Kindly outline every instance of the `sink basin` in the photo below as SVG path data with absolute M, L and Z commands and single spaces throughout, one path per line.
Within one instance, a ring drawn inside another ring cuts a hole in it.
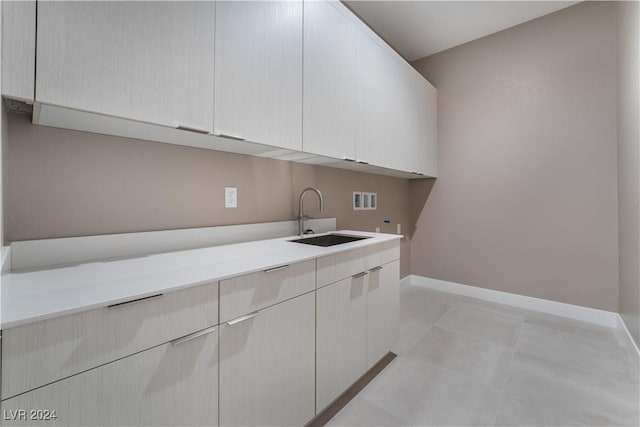
M 312 245 L 325 247 L 337 245 L 361 240 L 367 239 L 370 237 L 357 236 L 338 234 L 329 234 L 313 237 L 302 238 L 289 241 L 292 242 Z

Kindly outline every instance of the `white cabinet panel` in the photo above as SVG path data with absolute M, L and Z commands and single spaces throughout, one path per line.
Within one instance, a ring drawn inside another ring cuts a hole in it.
M 435 88 L 412 68 L 408 66 L 404 80 L 407 84 L 407 112 L 409 135 L 407 142 L 407 159 L 409 171 L 435 177 L 437 173 L 437 92 Z
M 2 95 L 9 98 L 25 101 L 34 101 L 34 89 L 36 49 L 36 1 L 3 1 L 1 6 L 2 12 Z
M 32 409 L 55 410 L 57 418 L 49 421 L 31 420 L 27 411 L 25 420 L 5 420 L 3 425 L 92 426 L 144 426 L 148 425 L 165 426 L 217 426 L 217 378 L 218 374 L 217 331 L 213 332 L 176 345 L 167 343 L 48 385 L 2 402 L 2 409 L 8 413 L 22 409 Z
M 216 3 L 215 96 L 215 134 L 240 137 L 247 140 L 273 146 L 298 150 L 302 150 L 302 1 L 221 1 Z
M 215 6 L 214 2 L 96 2 L 38 2 L 36 101 L 66 107 L 174 127 L 182 125 L 207 131 L 213 130 L 213 87 Z
M 316 260 L 309 260 L 237 277 L 220 281 L 220 321 L 225 322 L 235 318 L 275 304 L 288 299 L 314 290 L 316 278 Z
M 367 369 L 370 368 L 395 347 L 398 339 L 399 327 L 399 260 L 376 267 L 369 272 L 367 294 Z
M 367 303 L 366 286 L 366 275 L 358 277 L 352 277 L 330 285 L 317 290 L 317 316 L 316 335 L 317 344 L 316 367 L 316 410 L 320 412 L 359 378 L 366 370 Z
M 345 16 L 344 6 L 332 1 L 304 1 L 304 73 L 303 148 L 305 152 L 329 156 L 340 159 L 346 158 L 355 159 L 355 114 L 357 106 L 356 69 L 356 29 L 352 22 Z
M 315 351 L 314 328 L 315 319 L 314 312 L 315 294 L 311 292 L 260 311 L 258 315 L 233 324 L 222 324 L 220 335 L 220 425 L 227 426 L 305 425 L 314 415 L 314 355 Z
M 381 40 L 375 40 L 369 35 L 362 32 L 358 32 L 357 42 L 358 110 L 356 133 L 356 159 L 375 165 L 400 170 L 407 170 L 405 145 L 407 137 L 407 129 L 405 125 L 407 108 L 402 87 L 404 74 L 400 61 L 387 52 L 380 44 Z
M 317 271 L 316 275 L 318 288 L 341 280 L 362 272 L 369 268 L 368 257 L 375 249 L 378 245 L 367 248 L 362 248 L 341 252 L 323 257 L 317 259 Z
M 44 385 L 163 343 L 197 330 L 218 324 L 218 282 L 207 284 L 173 292 L 157 297 L 109 308 L 105 307 L 10 328 L 3 331 L 2 344 L 2 395 L 4 399 Z

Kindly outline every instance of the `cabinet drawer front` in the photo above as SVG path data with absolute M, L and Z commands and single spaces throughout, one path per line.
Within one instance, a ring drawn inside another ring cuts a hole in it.
M 134 426 L 158 425 L 165 426 L 208 426 L 217 425 L 217 330 L 178 345 L 167 343 L 48 385 L 2 402 L 3 409 L 6 416 L 3 425 L 32 425 L 61 426 L 80 425 L 103 426 L 125 425 Z M 40 420 L 50 414 L 45 411 L 55 411 L 56 419 Z M 40 409 L 46 412 L 30 414 L 29 409 Z M 21 408 L 27 411 L 22 421 L 20 413 Z
M 78 373 L 214 325 L 218 323 L 218 282 L 164 294 L 157 298 L 149 298 L 133 303 L 101 308 L 12 328 L 3 331 L 2 344 L 2 400 Z
M 368 270 L 368 266 L 367 257 L 371 248 L 363 248 L 342 252 L 317 259 L 317 288 L 339 281 Z
M 222 323 L 311 291 L 315 289 L 315 270 L 316 264 L 315 259 L 303 262 L 279 267 L 230 279 L 220 281 L 220 319 Z
M 260 311 L 258 315 L 232 325 L 222 324 L 220 332 L 220 426 L 302 426 L 314 416 L 315 359 L 315 293 L 311 292 Z
M 400 240 L 394 240 L 392 241 L 383 243 L 369 247 L 368 262 L 368 268 L 371 268 L 392 262 L 400 259 Z
M 389 242 L 385 242 L 367 247 L 343 252 L 320 258 L 317 261 L 317 286 L 318 288 L 347 278 L 381 265 L 391 262 L 400 258 L 400 245 L 399 240 L 394 240 Z

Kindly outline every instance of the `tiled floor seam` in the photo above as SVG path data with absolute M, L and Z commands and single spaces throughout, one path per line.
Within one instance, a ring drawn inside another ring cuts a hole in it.
M 476 379 L 462 373 L 454 370 L 439 363 L 416 356 L 408 354 L 403 356 L 397 356 L 402 357 L 416 361 L 431 364 L 448 373 L 453 374 L 457 377 L 461 378 L 474 384 L 500 393 L 504 392 L 504 385 L 502 388 L 498 388 L 489 384 L 484 383 Z
M 456 331 L 436 323 L 432 326 L 436 326 L 446 331 L 460 335 L 464 337 L 475 339 L 483 342 L 489 344 L 498 346 L 512 350 L 515 350 L 515 345 L 517 342 L 517 337 L 519 334 L 519 330 L 521 325 L 518 325 L 518 331 L 516 334 L 516 338 L 513 346 L 506 346 L 502 344 L 479 337 L 476 335 L 471 334 L 459 331 Z
M 598 372 L 590 371 L 577 366 L 570 365 L 543 357 L 537 354 L 532 353 L 525 350 L 518 349 L 518 341 L 519 337 L 519 333 L 514 346 L 514 350 L 518 352 L 526 354 L 546 361 L 560 366 L 573 369 L 593 375 L 605 378 L 617 382 L 625 382 L 618 378 Z M 627 373 L 630 380 L 629 384 L 637 385 L 630 370 L 627 362 L 623 359 L 624 365 L 627 369 Z M 584 336 L 564 331 L 559 331 L 559 332 L 571 334 L 577 336 L 584 338 Z

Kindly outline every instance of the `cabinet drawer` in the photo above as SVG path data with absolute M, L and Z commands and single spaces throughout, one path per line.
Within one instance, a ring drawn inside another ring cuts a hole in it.
M 2 400 L 27 391 L 166 342 L 218 323 L 218 282 L 207 284 L 129 303 L 96 309 L 3 330 L 2 345 Z
M 400 255 L 399 239 L 363 248 L 342 252 L 317 259 L 317 288 L 342 280 L 380 265 L 399 259 Z
M 389 242 L 385 242 L 374 246 L 369 247 L 368 262 L 368 268 L 371 268 L 383 265 L 400 259 L 400 240 L 394 240 Z
M 15 397 L 2 402 L 4 425 L 89 426 L 213 426 L 217 425 L 217 381 L 218 373 L 217 358 L 217 330 L 174 345 L 167 343 L 104 365 Z M 46 412 L 31 414 L 30 409 L 49 411 L 54 411 L 57 418 L 49 420 L 36 418 L 51 415 Z M 27 410 L 23 417 L 19 410 Z
M 303 262 L 287 265 L 230 279 L 220 281 L 220 321 L 224 322 L 275 304 L 280 302 L 311 291 L 315 289 L 315 272 L 316 264 L 315 259 Z

